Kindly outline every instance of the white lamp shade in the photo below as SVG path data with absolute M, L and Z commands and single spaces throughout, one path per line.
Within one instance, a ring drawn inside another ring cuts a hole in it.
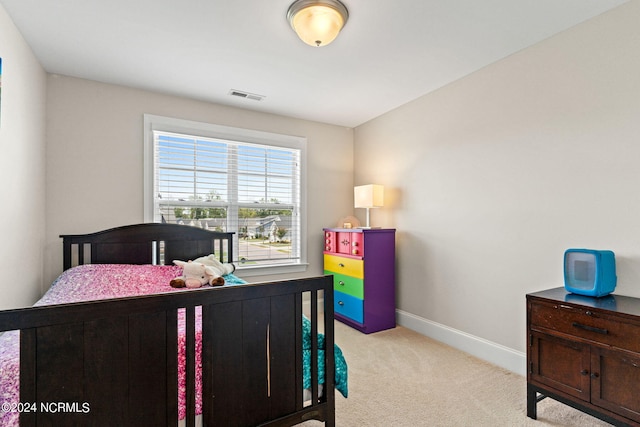
M 384 206 L 384 188 L 382 185 L 370 184 L 368 185 L 363 185 L 354 187 L 354 208 L 375 208 Z

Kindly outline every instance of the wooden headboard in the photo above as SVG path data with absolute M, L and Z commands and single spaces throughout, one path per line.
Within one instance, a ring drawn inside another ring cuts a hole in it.
M 65 271 L 75 265 L 88 264 L 157 264 L 161 265 L 170 264 L 175 260 L 189 260 L 215 253 L 221 262 L 233 262 L 233 232 L 217 232 L 186 225 L 159 223 L 144 223 L 118 227 L 93 233 L 80 235 L 59 235 L 63 240 L 63 267 Z

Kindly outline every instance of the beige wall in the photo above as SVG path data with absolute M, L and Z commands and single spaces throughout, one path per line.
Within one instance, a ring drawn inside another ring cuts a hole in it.
M 0 198 L 2 207 L 0 217 L 0 234 L 2 241 L 0 248 L 0 278 L 0 309 L 31 305 L 40 295 L 43 286 L 42 277 L 45 218 L 45 94 L 46 74 L 2 6 L 0 6 L 0 56 L 2 60 L 2 81 L 0 115 Z
M 372 212 L 373 224 L 398 228 L 398 309 L 420 319 L 520 352 L 524 352 L 524 296 L 527 292 L 562 285 L 562 252 L 569 247 L 609 248 L 617 253 L 619 285 L 616 293 L 640 296 L 640 200 L 638 196 L 640 145 L 640 0 L 636 0 L 488 67 L 352 130 L 66 77 L 46 75 L 0 6 L 0 41 L 3 71 L 0 173 L 4 206 L 0 232 L 8 243 L 2 247 L 3 277 L 21 276 L 20 288 L 3 281 L 0 309 L 31 304 L 62 269 L 60 233 L 81 233 L 143 220 L 143 113 L 308 137 L 308 215 L 310 275 L 321 274 L 321 228 L 352 212 L 352 184 L 379 183 L 386 185 L 387 207 Z M 16 266 L 27 257 L 35 267 L 16 272 Z
M 609 249 L 616 251 L 619 283 L 616 293 L 640 296 L 640 25 L 640 2 L 636 0 L 492 65 L 355 129 L 355 185 L 376 182 L 389 188 L 389 207 L 372 212 L 372 221 L 381 226 L 398 227 L 398 308 L 422 319 L 521 352 L 525 351 L 525 293 L 563 285 L 562 260 L 564 249 L 574 247 Z
M 120 225 L 143 222 L 143 113 L 304 137 L 308 139 L 307 169 L 308 199 L 308 258 L 310 265 L 305 275 L 317 275 L 322 273 L 322 227 L 334 224 L 351 209 L 352 200 L 349 191 L 353 182 L 353 131 L 350 129 L 227 107 L 74 78 L 49 75 L 47 85 L 47 146 L 48 152 L 47 175 L 47 221 L 45 279 L 53 280 L 62 270 L 61 242 L 58 235 L 90 232 Z M 251 277 L 252 281 L 274 279 L 273 277 Z

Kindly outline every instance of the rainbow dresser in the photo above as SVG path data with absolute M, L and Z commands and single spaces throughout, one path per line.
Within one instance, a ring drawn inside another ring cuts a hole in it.
M 355 229 L 325 228 L 324 233 L 324 273 L 334 275 L 334 303 L 336 319 L 364 333 L 370 333 L 395 327 L 395 229 Z

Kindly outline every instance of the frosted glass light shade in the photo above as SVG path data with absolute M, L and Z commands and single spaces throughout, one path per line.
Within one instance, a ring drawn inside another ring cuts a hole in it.
M 348 18 L 348 12 L 345 6 L 337 0 L 298 0 L 289 7 L 287 17 L 291 26 L 302 41 L 309 45 L 318 47 L 327 45 L 335 39 L 345 24 Z

